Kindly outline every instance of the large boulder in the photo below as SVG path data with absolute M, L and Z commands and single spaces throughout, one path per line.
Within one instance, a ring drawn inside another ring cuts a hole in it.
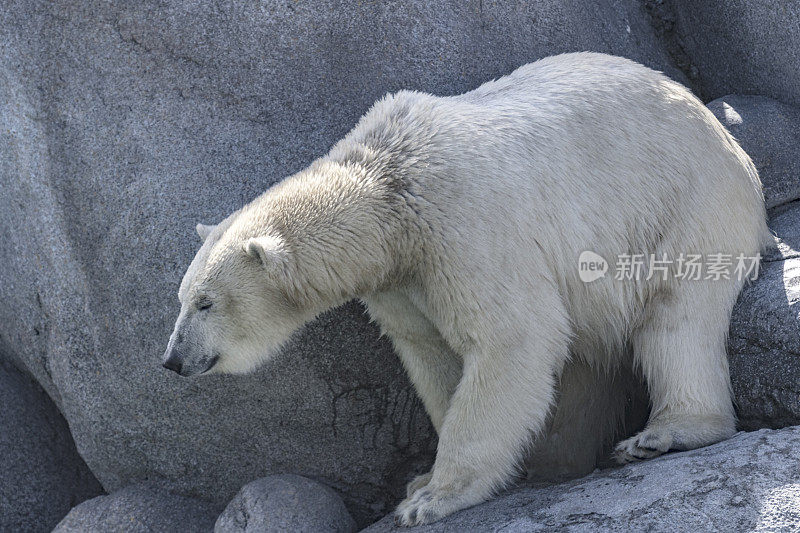
M 270 476 L 251 482 L 243 487 L 218 518 L 214 529 L 215 533 L 280 533 L 289 531 L 297 533 L 353 533 L 356 529 L 356 525 L 338 494 L 328 487 L 302 476 L 284 474 Z
M 796 0 L 645 0 L 654 16 L 654 21 L 660 29 L 673 56 L 690 75 L 699 93 L 707 100 L 733 93 L 765 95 L 800 107 L 800 9 Z
M 52 533 L 101 533 L 114 532 L 137 533 L 209 533 L 213 531 L 216 515 L 212 506 L 207 503 L 188 497 L 176 495 L 160 488 L 138 483 L 105 496 L 100 496 L 84 502 L 72 509 L 54 529 Z
M 594 473 L 582 479 L 546 487 L 520 487 L 501 494 L 496 499 L 455 514 L 431 525 L 414 528 L 396 528 L 391 515 L 366 530 L 370 533 L 397 531 L 412 533 L 416 531 L 435 532 L 470 531 L 517 533 L 536 531 L 592 531 L 615 532 L 642 531 L 660 532 L 739 531 L 793 531 L 800 522 L 800 472 L 797 466 L 800 453 L 800 426 L 776 431 L 765 430 L 749 433 L 740 433 L 728 440 L 712 446 L 687 452 L 671 453 L 655 459 Z
M 749 430 L 765 427 L 779 427 L 800 424 L 800 202 L 792 202 L 774 212 L 768 224 L 777 237 L 777 247 L 765 254 L 757 279 L 743 289 L 732 315 L 728 345 L 731 375 L 740 428 Z
M 800 198 L 800 108 L 788 105 L 763 96 L 751 96 L 729 95 L 710 102 L 708 107 L 722 124 L 731 132 L 754 162 L 758 170 L 764 188 L 765 202 L 768 209 L 775 207 Z
M 48 532 L 77 504 L 102 493 L 102 488 L 78 454 L 65 420 L 42 388 L 31 379 L 0 360 L 0 531 Z
M 594 50 L 624 55 L 683 79 L 663 51 L 638 0 L 607 0 L 590 6 L 579 0 L 500 3 L 452 0 L 396 2 L 318 1 L 220 3 L 209 0 L 163 3 L 9 0 L 0 11 L 0 248 L 0 336 L 10 348 L 8 353 L 41 383 L 66 416 L 81 455 L 109 492 L 144 478 L 164 483 L 174 491 L 208 497 L 220 508 L 247 482 L 273 473 L 296 472 L 325 482 L 340 492 L 360 525 L 388 511 L 403 493 L 406 480 L 429 466 L 435 446 L 433 432 L 389 345 L 353 303 L 326 315 L 297 337 L 279 358 L 251 376 L 184 379 L 161 368 L 159 361 L 178 310 L 176 292 L 182 275 L 200 244 L 192 229 L 198 221 L 216 222 L 283 177 L 302 168 L 341 137 L 374 100 L 386 92 L 406 88 L 453 95 L 536 59 L 559 51 Z

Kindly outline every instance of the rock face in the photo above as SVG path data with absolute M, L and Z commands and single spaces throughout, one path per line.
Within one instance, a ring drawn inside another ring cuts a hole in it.
M 800 202 L 793 202 L 781 208 L 770 218 L 770 227 L 777 236 L 778 247 L 765 255 L 758 280 L 743 289 L 732 315 L 729 339 L 729 356 L 732 380 L 740 429 L 754 429 L 764 427 L 781 427 L 800 423 Z
M 692 77 L 699 94 L 707 101 L 731 93 L 744 94 L 762 94 L 800 107 L 800 9 L 795 1 L 775 0 L 760 0 L 756 2 L 745 0 L 646 0 L 648 5 L 663 29 L 668 46 L 673 56 L 682 58 L 685 62 L 683 66 Z
M 707 106 L 735 137 L 754 162 L 759 172 L 764 188 L 765 202 L 768 209 L 787 203 L 800 197 L 800 109 L 762 96 L 747 96 L 729 95 L 710 102 Z
M 102 488 L 77 453 L 66 423 L 53 403 L 36 383 L 5 363 L 0 362 L 0 531 L 49 531 L 74 505 L 102 493 Z
M 206 496 L 220 508 L 247 482 L 272 473 L 295 472 L 321 480 L 340 491 L 358 523 L 364 524 L 388 511 L 401 496 L 407 479 L 429 467 L 435 444 L 432 430 L 389 345 L 364 318 L 362 308 L 352 304 L 325 316 L 297 337 L 282 356 L 253 376 L 182 379 L 161 368 L 159 361 L 178 311 L 176 295 L 180 278 L 200 243 L 192 230 L 197 222 L 215 223 L 281 178 L 304 167 L 339 139 L 378 96 L 404 87 L 446 94 L 461 92 L 537 58 L 563 51 L 592 50 L 624 55 L 683 79 L 664 53 L 638 0 L 605 0 L 590 6 L 578 0 L 505 3 L 448 0 L 400 2 L 314 1 L 231 4 L 224 8 L 209 0 L 154 6 L 147 2 L 110 2 L 10 0 L 0 12 L 0 258 L 0 337 L 4 354 L 29 370 L 59 406 L 89 467 L 109 492 L 143 479 L 160 481 L 176 492 Z
M 275 475 L 260 479 L 245 485 L 229 504 L 216 521 L 214 533 L 280 533 L 288 531 L 303 533 L 327 532 L 334 533 L 350 533 L 356 531 L 356 525 L 338 494 L 331 489 L 310 479 L 295 475 Z
M 800 426 L 776 431 L 765 430 L 738 434 L 731 439 L 710 447 L 687 452 L 671 453 L 655 459 L 615 469 L 596 472 L 582 479 L 547 487 L 521 487 L 505 493 L 491 501 L 455 514 L 429 526 L 396 530 L 433 532 L 478 531 L 511 533 L 537 531 L 598 531 L 613 532 L 642 531 L 665 532 L 732 531 L 782 531 L 794 529 L 800 521 L 800 473 L 797 466 L 800 453 Z M 388 517 L 364 531 L 374 533 L 395 530 L 392 517 Z
M 199 533 L 212 531 L 216 515 L 210 505 L 191 498 L 178 496 L 167 491 L 145 485 L 133 485 L 106 496 L 100 496 L 87 501 L 74 508 L 54 529 L 53 533 L 103 533 L 115 531 L 130 533 Z

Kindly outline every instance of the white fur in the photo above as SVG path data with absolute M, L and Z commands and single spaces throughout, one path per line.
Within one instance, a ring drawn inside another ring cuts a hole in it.
M 577 450 L 582 429 L 569 427 L 571 421 L 584 421 L 597 434 L 615 425 L 625 404 L 602 392 L 620 386 L 615 378 L 618 368 L 637 368 L 648 384 L 652 409 L 645 431 L 619 445 L 617 455 L 623 461 L 646 458 L 673 449 L 690 449 L 725 439 L 735 431 L 724 342 L 731 310 L 742 284 L 737 279 L 716 281 L 649 280 L 580 282 L 577 263 L 581 251 L 592 250 L 612 262 L 620 254 L 741 253 L 755 256 L 770 240 L 759 179 L 750 159 L 707 109 L 683 87 L 656 72 L 624 59 L 589 52 L 545 58 L 460 96 L 440 97 L 405 91 L 382 98 L 329 154 L 265 193 L 212 231 L 182 284 L 183 321 L 195 320 L 191 301 L 200 290 L 229 303 L 216 307 L 218 326 L 198 329 L 196 344 L 221 355 L 215 371 L 246 371 L 271 354 L 292 331 L 321 311 L 359 297 L 392 340 L 440 436 L 433 472 L 414 481 L 396 513 L 402 525 L 425 524 L 488 498 L 512 478 L 532 437 L 544 433 L 565 365 L 573 369 L 564 377 L 550 439 Z M 261 241 L 254 260 L 241 250 Z M 601 396 L 593 395 L 590 383 L 597 383 Z
M 211 225 L 207 225 L 200 223 L 198 223 L 195 228 L 197 233 L 204 242 L 215 228 L 215 226 Z

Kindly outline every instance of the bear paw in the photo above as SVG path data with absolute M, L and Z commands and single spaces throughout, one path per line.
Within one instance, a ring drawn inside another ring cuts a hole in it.
M 667 452 L 671 449 L 673 441 L 672 435 L 670 432 L 657 429 L 646 429 L 634 437 L 622 441 L 615 446 L 614 456 L 615 460 L 621 464 L 629 463 L 653 458 Z
M 414 526 L 432 523 L 460 509 L 467 507 L 471 504 L 463 501 L 462 495 L 453 493 L 441 488 L 433 487 L 429 484 L 416 490 L 413 495 L 405 499 L 397 508 L 395 512 L 395 523 L 400 526 Z

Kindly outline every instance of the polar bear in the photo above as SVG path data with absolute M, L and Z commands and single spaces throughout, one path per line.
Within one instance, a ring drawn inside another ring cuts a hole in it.
M 651 409 L 645 429 L 617 445 L 615 455 L 621 463 L 704 446 L 732 436 L 735 428 L 725 344 L 731 309 L 745 280 L 741 275 L 714 276 L 704 261 L 700 279 L 686 278 L 681 258 L 756 258 L 770 241 L 759 177 L 751 160 L 718 121 L 687 89 L 657 72 L 626 59 L 595 53 L 573 53 L 542 59 L 459 96 L 442 97 L 404 90 L 377 101 L 346 137 L 306 169 L 282 181 L 216 226 L 197 226 L 205 241 L 180 285 L 181 310 L 163 364 L 183 375 L 248 372 L 276 352 L 292 333 L 320 313 L 353 298 L 360 298 L 391 340 L 438 433 L 437 457 L 431 472 L 412 481 L 395 517 L 403 526 L 428 523 L 485 500 L 511 480 L 532 439 L 545 432 L 559 387 L 560 442 L 577 449 L 568 427 L 571 420 L 607 420 L 594 426 L 613 425 L 620 413 L 594 409 L 588 393 L 598 383 L 615 388 L 613 376 L 623 367 L 640 373 L 647 385 Z M 657 258 L 646 265 L 647 275 L 611 275 L 611 267 L 640 256 Z M 598 279 L 583 280 L 584 268 L 595 269 Z M 584 372 L 566 379 L 568 365 Z

